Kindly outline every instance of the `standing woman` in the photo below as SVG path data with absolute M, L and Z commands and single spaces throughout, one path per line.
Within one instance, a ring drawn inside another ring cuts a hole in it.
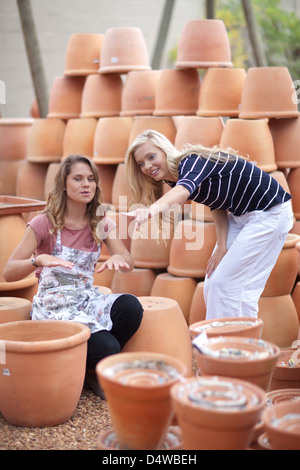
M 95 373 L 95 366 L 102 358 L 119 352 L 137 330 L 141 322 L 143 309 L 136 297 L 126 294 L 103 294 L 93 284 L 95 267 L 100 255 L 102 243 L 105 243 L 111 256 L 97 272 L 114 269 L 126 272 L 133 268 L 133 262 L 130 254 L 117 236 L 116 226 L 112 220 L 105 216 L 101 201 L 101 195 L 97 168 L 89 158 L 79 155 L 72 155 L 63 160 L 55 180 L 54 188 L 49 194 L 45 210 L 29 222 L 22 240 L 12 254 L 5 267 L 4 276 L 7 281 L 17 281 L 27 276 L 36 269 L 39 280 L 38 292 L 33 299 L 32 320 L 48 319 L 77 321 L 85 324 L 90 328 L 91 334 L 88 344 L 86 382 L 98 395 L 102 396 Z
M 207 311 L 207 319 L 235 316 L 258 317 L 258 302 L 270 274 L 281 251 L 286 238 L 293 225 L 293 214 L 290 201 L 291 197 L 279 184 L 276 180 L 253 164 L 230 150 L 223 150 L 217 147 L 209 149 L 201 146 L 193 146 L 180 153 L 162 134 L 152 130 L 147 130 L 135 139 L 128 150 L 125 158 L 127 178 L 133 194 L 133 203 L 143 203 L 148 207 L 127 213 L 139 225 L 151 217 L 170 209 L 173 205 L 184 204 L 190 199 L 210 207 L 215 224 L 217 237 L 217 243 L 211 257 L 208 262 L 204 288 L 204 295 Z M 164 181 L 173 188 L 162 196 L 162 185 Z

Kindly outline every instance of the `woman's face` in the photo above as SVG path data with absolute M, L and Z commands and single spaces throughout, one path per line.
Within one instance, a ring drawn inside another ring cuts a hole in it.
M 156 181 L 166 180 L 171 179 L 167 164 L 167 158 L 165 153 L 159 148 L 155 146 L 150 142 L 143 144 L 135 150 L 134 155 L 136 162 L 143 174 L 150 177 Z
M 85 163 L 81 162 L 77 162 L 72 166 L 69 174 L 66 179 L 66 190 L 68 198 L 75 202 L 82 204 L 87 204 L 92 201 L 95 195 L 96 189 L 96 183 L 94 175 L 89 165 Z

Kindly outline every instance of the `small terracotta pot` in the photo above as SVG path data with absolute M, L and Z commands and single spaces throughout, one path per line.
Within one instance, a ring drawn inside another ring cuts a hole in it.
M 157 84 L 160 77 L 161 71 L 159 70 L 151 70 L 149 71 L 129 72 L 125 82 L 122 94 L 121 110 L 120 115 L 123 116 L 152 115 L 155 108 L 155 100 Z
M 190 309 L 189 320 L 189 324 L 190 326 L 200 321 L 205 321 L 206 315 L 206 306 L 205 304 L 203 291 L 204 289 L 204 281 L 202 281 L 197 283 L 192 300 Z
M 118 163 L 113 182 L 112 189 L 112 202 L 114 209 L 121 212 L 123 211 L 127 211 L 130 205 L 132 197 L 131 191 L 126 179 L 125 174 L 125 163 Z
M 242 92 L 246 76 L 246 71 L 241 68 L 232 69 L 220 68 L 210 68 L 207 71 L 202 82 L 197 112 L 197 115 L 202 116 L 219 116 L 238 117 L 240 110 Z
M 266 119 L 247 120 L 237 119 L 231 119 L 226 122 L 220 143 L 222 147 L 226 149 L 228 147 L 238 151 L 240 156 L 245 157 L 249 157 L 251 161 L 256 162 L 258 167 L 267 172 L 275 171 L 277 167 L 275 160 L 274 146 L 272 136 Z
M 158 116 L 181 115 L 192 115 L 196 114 L 198 104 L 199 94 L 201 86 L 200 79 L 197 70 L 193 69 L 182 70 L 168 69 L 170 70 L 164 69 L 161 72 L 156 91 L 155 108 L 153 115 Z
M 86 33 L 82 34 L 72 34 L 69 39 L 65 55 L 65 65 L 64 76 L 84 76 L 98 72 L 99 66 L 101 49 L 104 37 L 104 34 L 93 34 Z
M 114 428 L 121 449 L 134 450 L 160 449 L 173 416 L 170 394 L 171 387 L 187 373 L 186 367 L 182 362 L 166 355 L 143 352 L 139 353 L 123 353 L 111 356 L 100 361 L 96 367 L 96 371 L 100 384 L 104 391 L 111 414 Z
M 66 126 L 65 122 L 61 119 L 36 119 L 33 124 L 29 134 L 28 145 L 27 160 L 32 162 L 45 163 L 60 161 L 63 154 L 63 143 Z
M 272 343 L 262 341 L 251 338 L 245 338 L 236 336 L 228 337 L 209 338 L 205 343 L 200 346 L 201 352 L 195 347 L 195 355 L 201 374 L 214 376 L 231 377 L 250 382 L 260 387 L 268 392 L 273 371 L 276 365 L 280 352 L 280 348 Z
M 144 310 L 142 322 L 138 330 L 135 334 L 127 343 L 123 349 L 123 352 L 135 352 L 146 351 L 167 354 L 183 362 L 186 366 L 188 376 L 193 375 L 192 364 L 192 346 L 187 325 L 179 305 L 175 300 L 162 297 L 147 296 L 137 297 L 142 305 Z M 180 344 L 180 349 L 177 345 Z
M 194 279 L 186 277 L 179 277 L 171 275 L 168 273 L 162 273 L 157 275 L 154 281 L 151 291 L 151 296 L 161 297 L 165 297 L 173 299 L 177 301 L 181 309 L 185 319 L 188 324 L 189 322 L 190 309 L 192 300 L 196 287 L 196 282 Z
M 270 392 L 284 389 L 300 389 L 300 349 L 286 349 L 282 350 L 277 363 L 274 370 L 270 387 Z
M 129 273 L 115 272 L 113 278 L 111 286 L 112 292 L 117 293 L 128 293 L 132 294 L 136 296 L 149 296 L 155 279 L 155 273 L 150 269 L 135 268 Z
M 85 375 L 87 344 L 90 333 L 88 327 L 80 323 L 48 320 L 41 321 L 29 321 L 13 322 L 0 325 L 0 339 L 5 345 L 5 361 L 1 366 L 0 383 L 1 389 L 0 406 L 1 412 L 6 420 L 10 423 L 17 426 L 36 427 L 53 426 L 63 423 L 71 417 L 78 403 L 82 389 Z
M 48 168 L 48 163 L 32 162 L 25 160 L 20 164 L 17 176 L 16 183 L 16 196 L 24 198 L 27 198 L 43 200 L 44 198 L 44 193 L 45 181 Z
M 287 179 L 289 187 L 290 187 L 291 195 L 293 196 L 292 203 L 294 215 L 298 221 L 300 218 L 300 193 L 299 184 L 300 172 L 300 168 L 295 168 L 290 171 Z
M 231 50 L 229 40 L 224 22 L 221 20 L 211 20 L 188 20 L 185 24 L 179 40 L 177 56 L 175 67 L 180 68 L 197 68 L 220 67 L 232 67 L 231 56 Z
M 283 402 L 292 401 L 300 401 L 300 389 L 295 388 L 291 388 L 291 389 L 276 390 L 268 392 L 266 395 L 267 401 L 267 406 L 272 406 L 277 405 Z
M 65 120 L 71 119 L 79 117 L 81 110 L 81 101 L 83 90 L 85 83 L 85 77 L 56 77 L 53 82 L 50 92 L 49 101 L 49 112 L 47 116 L 49 118 L 53 118 Z
M 274 142 L 275 156 L 276 163 L 279 169 L 292 168 L 296 168 L 300 166 L 300 162 L 299 157 L 295 149 L 299 148 L 300 134 L 300 117 L 292 119 L 270 119 L 269 124 L 273 139 Z
M 31 127 L 34 121 L 33 119 L 29 118 L 20 119 L 16 118 L 0 118 L 0 140 L 1 144 L 0 149 L 0 160 L 20 160 L 25 158 L 27 154 L 28 139 Z
M 178 383 L 171 388 L 171 395 L 173 404 L 182 433 L 183 445 L 183 450 L 240 450 L 247 449 L 251 442 L 255 427 L 259 421 L 264 405 L 265 392 L 259 387 L 245 381 L 222 377 L 214 377 L 204 376 L 197 378 L 190 379 L 182 383 Z
M 103 117 L 98 120 L 94 138 L 93 155 L 93 162 L 101 164 L 116 164 L 124 162 L 125 156 L 128 146 L 129 138 L 133 122 L 132 117 L 109 117 L 105 118 Z
M 195 145 L 200 144 L 205 147 L 212 147 L 216 145 L 219 145 L 224 128 L 224 123 L 220 117 L 214 117 L 210 118 L 194 116 L 183 116 L 180 120 L 178 124 L 176 136 L 174 144 L 178 150 L 182 150 L 187 144 Z
M 14 297 L 0 297 L 0 324 L 5 323 L 17 321 L 21 321 L 30 320 L 30 314 L 32 307 L 32 303 L 27 299 L 20 298 Z
M 117 28 L 108 28 L 105 33 L 101 51 L 99 73 L 102 74 L 119 73 L 124 74 L 133 71 L 151 70 L 147 46 L 141 29 L 136 27 L 117 27 Z
M 94 74 L 87 76 L 85 85 L 83 89 L 81 105 L 81 109 L 80 118 L 96 118 L 114 116 L 119 116 L 121 108 L 121 100 L 123 85 L 120 75 L 116 74 L 103 75 Z
M 267 407 L 263 412 L 262 417 L 272 450 L 300 450 L 300 401 L 290 401 L 288 402 L 279 404 L 272 407 Z
M 155 130 L 161 133 L 167 137 L 173 144 L 176 136 L 176 128 L 172 119 L 172 117 L 168 116 L 136 116 L 134 119 L 129 139 L 129 145 L 134 141 L 136 137 L 146 130 L 151 129 Z
M 63 142 L 63 158 L 74 154 L 87 156 L 89 158 L 93 158 L 94 141 L 94 137 L 96 129 L 97 123 L 97 119 L 93 118 L 87 118 L 83 119 L 79 118 L 77 119 L 71 119 L 67 121 Z
M 14 297 L 22 299 L 29 300 L 31 303 L 35 294 L 37 294 L 38 286 L 38 280 L 34 273 L 26 278 L 20 281 L 12 282 L 0 282 L 0 297 Z
M 293 102 L 293 96 L 295 93 L 295 88 L 290 74 L 288 68 L 284 67 L 255 67 L 248 70 L 242 93 L 241 108 L 239 117 L 243 119 L 278 118 L 293 118 L 299 116 L 297 104 Z
M 260 339 L 262 334 L 263 327 L 263 323 L 261 319 L 256 319 L 249 317 L 226 317 L 216 320 L 209 320 L 199 321 L 190 325 L 189 329 L 192 340 L 201 333 L 205 332 L 208 338 L 235 336 L 256 339 Z

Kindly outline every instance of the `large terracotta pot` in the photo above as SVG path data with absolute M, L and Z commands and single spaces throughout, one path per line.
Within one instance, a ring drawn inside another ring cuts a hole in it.
M 25 158 L 27 153 L 27 147 L 30 130 L 34 120 L 30 118 L 0 118 L 0 140 L 1 144 L 0 149 L 0 160 L 20 160 Z
M 129 138 L 129 145 L 134 141 L 136 137 L 146 130 L 151 129 L 155 130 L 161 133 L 167 137 L 173 144 L 176 136 L 176 128 L 173 121 L 171 116 L 136 116 L 134 119 L 131 131 Z
M 185 24 L 179 40 L 177 56 L 175 67 L 180 68 L 197 68 L 220 67 L 232 67 L 231 56 L 231 50 L 229 40 L 224 22 L 221 20 L 188 20 Z
M 152 115 L 155 108 L 155 100 L 157 84 L 161 73 L 161 70 L 152 70 L 148 71 L 141 71 L 137 72 L 133 71 L 128 73 L 123 89 L 122 96 L 121 110 L 120 115 L 123 116 Z
M 201 92 L 199 95 L 199 100 L 197 112 L 197 115 L 202 116 L 221 116 L 238 117 L 240 110 L 242 92 L 246 76 L 246 71 L 241 68 L 232 69 L 220 68 L 211 68 L 206 71 L 201 87 Z
M 94 137 L 97 125 L 97 119 L 93 118 L 79 118 L 77 119 L 71 119 L 67 121 L 63 142 L 63 158 L 73 154 L 82 155 L 86 156 L 89 158 L 93 158 L 94 142 Z
M 99 66 L 101 49 L 104 36 L 103 34 L 77 33 L 70 36 L 66 50 L 65 57 L 65 65 L 64 76 L 85 76 L 91 74 L 97 73 Z
M 170 392 L 171 387 L 187 373 L 186 367 L 182 362 L 167 355 L 142 352 L 140 353 L 123 353 L 111 356 L 102 360 L 96 367 L 96 371 L 100 384 L 104 391 L 111 414 L 114 428 L 121 449 L 134 450 L 160 449 L 173 416 Z
M 242 93 L 241 108 L 239 117 L 243 119 L 278 118 L 293 118 L 299 116 L 297 105 L 292 99 L 295 92 L 295 88 L 290 74 L 288 68 L 284 67 L 255 67 L 248 70 Z
M 300 450 L 300 401 L 289 401 L 284 403 L 278 404 L 272 407 L 266 407 L 262 415 L 266 432 L 268 436 L 272 450 Z
M 17 321 L 21 321 L 30 320 L 30 314 L 32 307 L 32 303 L 27 299 L 20 298 L 14 297 L 0 297 L 0 324 L 5 323 Z
M 121 100 L 123 85 L 120 75 L 116 74 L 103 75 L 93 74 L 87 77 L 83 90 L 82 97 L 80 118 L 96 118 L 114 116 L 119 116 L 121 108 Z
M 206 315 L 206 307 L 204 299 L 204 281 L 201 281 L 197 283 L 192 300 L 190 308 L 189 319 L 189 325 L 192 325 L 197 322 L 201 321 L 205 321 Z
M 300 349 L 293 348 L 295 349 L 284 349 L 282 350 L 277 363 L 274 370 L 270 387 L 270 391 L 280 390 L 284 389 L 300 389 Z
M 219 145 L 224 127 L 224 123 L 220 117 L 212 117 L 184 116 L 179 121 L 174 145 L 178 150 L 182 150 L 187 144 L 195 145 L 199 144 L 205 147 L 212 147 L 216 145 Z
M 291 194 L 293 197 L 292 202 L 294 215 L 297 220 L 300 220 L 300 187 L 299 183 L 300 179 L 300 168 L 295 168 L 290 171 L 287 179 L 289 187 L 290 187 Z
M 187 368 L 187 372 L 190 377 L 193 373 L 192 368 L 192 347 L 188 327 L 178 303 L 174 300 L 163 297 L 146 296 L 138 297 L 142 305 L 144 310 L 142 322 L 138 330 L 135 334 L 127 343 L 123 349 L 123 352 L 135 352 L 146 351 L 167 354 L 183 362 Z
M 20 165 L 19 168 L 16 181 L 16 196 L 24 198 L 30 198 L 34 199 L 43 200 L 44 198 L 44 193 L 45 181 L 49 163 L 33 162 L 23 160 Z
M 256 319 L 249 317 L 226 317 L 216 320 L 203 320 L 190 325 L 189 329 L 192 339 L 205 332 L 208 338 L 234 336 L 250 338 L 256 339 L 260 339 L 263 331 L 263 323 L 261 319 Z
M 280 352 L 280 348 L 272 343 L 262 341 L 251 338 L 245 338 L 236 336 L 226 337 L 211 338 L 200 344 L 199 349 L 195 347 L 195 356 L 202 376 L 203 375 L 230 377 L 248 381 L 260 387 L 268 392 L 273 371 L 276 365 Z
M 28 145 L 27 160 L 32 162 L 45 163 L 60 161 L 63 154 L 63 143 L 66 126 L 65 122 L 61 119 L 36 119 L 33 124 L 29 134 Z
M 116 164 L 124 162 L 125 156 L 128 146 L 129 138 L 133 122 L 133 118 L 129 117 L 109 117 L 105 118 L 103 117 L 98 120 L 94 138 L 93 155 L 93 162 L 101 164 Z
M 181 70 L 169 69 L 164 69 L 161 72 L 157 85 L 155 103 L 155 109 L 153 113 L 156 116 L 183 115 L 192 115 L 196 114 L 200 89 L 200 78 L 196 69 Z
M 151 70 L 148 51 L 146 43 L 141 29 L 136 27 L 117 27 L 117 28 L 108 28 L 105 33 L 101 51 L 99 73 L 102 74 L 119 73 L 124 74 L 133 71 Z
M 238 151 L 240 156 L 247 158 L 256 163 L 258 167 L 267 172 L 275 171 L 277 167 L 275 160 L 274 146 L 272 136 L 266 119 L 247 120 L 239 119 L 231 119 L 226 122 L 220 143 L 222 147 L 226 149 L 228 147 Z
M 17 426 L 35 427 L 52 426 L 63 423 L 71 417 L 78 403 L 82 390 L 85 374 L 87 346 L 87 341 L 90 336 L 90 329 L 81 323 L 47 320 L 41 321 L 26 321 L 7 323 L 0 326 L 0 339 L 5 348 L 5 361 L 1 364 L 0 385 L 1 389 L 0 404 L 1 413 L 8 422 Z
M 269 124 L 274 143 L 276 165 L 281 169 L 290 168 L 296 168 L 300 166 L 300 162 L 299 153 L 294 150 L 299 148 L 300 140 L 300 117 L 292 119 L 270 119 Z
M 17 180 L 20 169 L 22 165 L 25 160 L 21 160 L 19 159 L 15 160 L 9 159 L 8 160 L 0 159 L 0 192 L 5 195 L 12 196 L 16 196 L 16 190 Z
M 120 211 L 127 211 L 130 205 L 132 197 L 131 191 L 126 179 L 125 172 L 125 164 L 120 162 L 117 166 L 112 186 L 112 203 L 115 210 Z
M 112 204 L 112 189 L 118 166 L 119 165 L 112 164 L 114 165 L 102 164 L 96 164 L 98 171 L 100 180 L 100 184 L 103 202 L 108 204 Z
M 191 208 L 190 215 L 191 219 L 196 220 L 198 220 L 204 222 L 213 222 L 214 220 L 212 214 L 212 213 L 209 207 L 191 200 L 190 210 Z
M 54 185 L 54 181 L 60 167 L 60 162 L 54 163 L 56 162 L 51 162 L 53 163 L 50 163 L 47 169 L 47 171 L 45 179 L 45 185 L 44 189 L 45 199 L 47 198 L 47 194 L 51 191 Z
M 81 110 L 81 100 L 86 77 L 56 77 L 53 82 L 50 92 L 49 101 L 49 111 L 47 117 L 50 118 L 55 118 L 65 120 L 71 119 L 79 117 Z
M 190 379 L 182 383 L 178 383 L 171 388 L 171 395 L 173 404 L 182 433 L 183 445 L 183 450 L 244 450 L 248 448 L 251 442 L 255 427 L 259 421 L 264 406 L 265 392 L 259 387 L 245 381 L 222 377 L 214 377 L 204 376 L 197 378 Z
M 151 269 L 135 268 L 129 273 L 123 273 L 117 270 L 114 274 L 111 286 L 112 292 L 117 293 L 129 293 L 136 296 L 149 296 L 151 292 L 151 289 L 155 280 L 155 273 Z

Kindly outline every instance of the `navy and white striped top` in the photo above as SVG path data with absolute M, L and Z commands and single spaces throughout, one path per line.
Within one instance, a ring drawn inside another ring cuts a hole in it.
M 190 193 L 189 199 L 210 207 L 211 210 L 218 209 L 227 210 L 234 215 L 239 216 L 252 211 L 261 210 L 265 211 L 278 204 L 288 201 L 292 196 L 286 192 L 278 182 L 268 174 L 260 169 L 254 164 L 242 158 L 221 153 L 223 157 L 227 155 L 227 160 L 223 162 L 203 158 L 196 154 L 192 154 L 186 157 L 180 162 L 178 170 L 179 174 L 178 182 L 174 183 L 166 181 L 170 186 L 183 185 Z

